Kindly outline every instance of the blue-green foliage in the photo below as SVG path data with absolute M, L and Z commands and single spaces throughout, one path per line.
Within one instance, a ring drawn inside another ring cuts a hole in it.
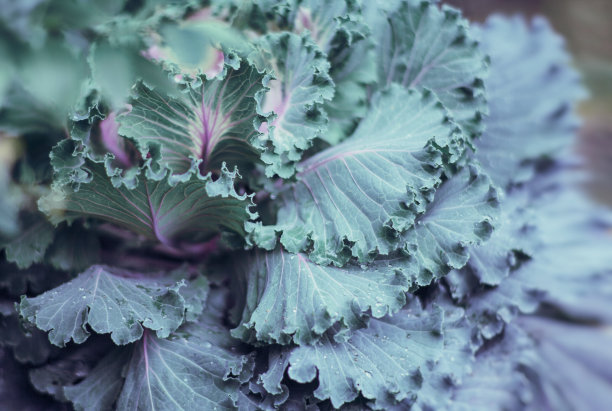
M 434 1 L 199 0 L 82 2 L 74 0 L 34 0 L 20 2 L 0 1 L 0 378 L 0 409 L 55 409 L 65 402 L 78 410 L 274 409 L 603 410 L 612 402 L 612 340 L 612 212 L 591 203 L 579 187 L 586 177 L 570 150 L 578 124 L 574 108 L 584 93 L 560 38 L 543 19 L 491 17 L 482 25 L 470 24 L 459 11 Z

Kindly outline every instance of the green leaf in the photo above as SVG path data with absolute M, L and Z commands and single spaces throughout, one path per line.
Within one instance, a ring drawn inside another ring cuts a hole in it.
M 495 16 L 488 19 L 484 25 L 478 28 L 477 33 L 482 40 L 483 50 L 491 56 L 491 73 L 485 82 L 490 106 L 490 114 L 485 121 L 487 130 L 484 136 L 476 142 L 476 157 L 498 185 L 504 187 L 511 183 L 521 183 L 531 178 L 534 171 L 536 160 L 556 155 L 571 143 L 579 123 L 575 115 L 576 102 L 585 95 L 578 73 L 569 65 L 570 58 L 565 50 L 563 39 L 555 33 L 548 22 L 540 17 L 528 22 L 518 16 L 511 18 Z
M 199 323 L 185 326 L 168 339 L 160 339 L 148 332 L 134 348 L 131 359 L 125 371 L 125 382 L 116 405 L 118 409 L 162 410 L 169 409 L 206 409 L 235 410 L 240 383 L 248 380 L 252 374 L 252 357 L 239 354 L 239 343 L 231 338 L 225 327 L 221 325 L 219 320 L 206 313 Z
M 264 90 L 264 75 L 244 60 L 236 67 L 226 66 L 224 75 L 209 80 L 203 75 L 196 77 L 196 81 L 186 84 L 181 98 L 175 98 L 167 95 L 142 83 L 138 83 L 134 89 L 134 97 L 130 100 L 131 110 L 116 118 L 120 125 L 119 134 L 133 140 L 140 150 L 144 159 L 152 151 L 160 151 L 162 163 L 168 165 L 174 174 L 184 173 L 189 170 L 194 159 L 202 159 L 205 170 L 217 170 L 221 168 L 224 161 L 232 165 L 251 165 L 257 160 L 257 152 L 250 142 L 258 136 L 257 128 L 265 117 L 259 115 L 259 106 Z
M 342 266 L 352 255 L 361 262 L 371 260 L 377 253 L 388 254 L 399 247 L 397 236 L 409 228 L 418 214 L 423 212 L 439 183 L 443 164 L 453 160 L 460 147 L 453 124 L 447 119 L 445 110 L 430 92 L 406 91 L 396 85 L 374 97 L 373 108 L 352 136 L 339 145 L 329 148 L 301 163 L 296 183 L 287 187 L 280 197 L 280 207 L 277 224 L 273 230 L 282 231 L 280 240 L 285 248 L 295 253 L 311 249 L 308 257 L 317 264 L 333 263 Z M 256 240 L 265 245 L 266 232 L 255 230 Z
M 259 66 L 264 67 L 273 72 L 275 77 L 266 84 L 270 89 L 264 98 L 262 108 L 265 113 L 272 112 L 276 114 L 259 128 L 265 133 L 259 137 L 258 146 L 263 152 L 261 157 L 266 165 L 266 174 L 270 177 L 276 174 L 283 178 L 289 178 L 295 173 L 295 164 L 300 161 L 303 152 L 310 147 L 314 138 L 323 134 L 327 127 L 327 116 L 322 109 L 322 104 L 333 97 L 334 85 L 328 73 L 330 65 L 323 53 L 308 35 L 300 36 L 290 33 L 275 33 L 264 36 L 258 43 L 262 50 L 250 58 L 258 61 Z
M 197 162 L 183 175 L 172 175 L 164 169 L 159 173 L 153 173 L 148 164 L 138 171 L 135 188 L 118 187 L 102 165 L 89 160 L 81 160 L 77 157 L 68 157 L 77 163 L 60 169 L 56 163 L 56 180 L 52 192 L 39 200 L 39 208 L 46 213 L 54 224 L 64 221 L 71 221 L 77 218 L 90 217 L 110 222 L 131 230 L 149 239 L 155 240 L 174 247 L 184 241 L 196 242 L 207 240 L 221 230 L 244 234 L 244 223 L 254 215 L 249 210 L 252 204 L 251 196 L 237 194 L 234 187 L 235 179 L 239 176 L 236 170 L 230 173 L 223 163 L 220 176 L 215 180 L 210 172 L 204 177 L 199 171 Z
M 135 82 L 140 79 L 150 86 L 159 90 L 172 91 L 173 83 L 168 79 L 168 75 L 153 63 L 143 57 L 138 45 L 126 45 L 110 44 L 101 40 L 92 46 L 89 58 L 89 63 L 91 70 L 93 83 L 113 109 L 120 109 L 126 102 L 130 94 L 130 89 Z
M 418 285 L 428 285 L 433 278 L 439 278 L 451 269 L 462 268 L 469 260 L 469 245 L 479 244 L 488 239 L 493 231 L 493 226 L 499 214 L 499 193 L 492 185 L 490 179 L 475 166 L 470 165 L 448 180 L 437 189 L 434 199 L 425 213 L 417 217 L 414 228 L 408 231 L 405 236 L 407 251 L 414 259 L 419 268 Z
M 0 245 L 0 249 L 4 248 L 7 261 L 15 263 L 21 269 L 27 268 L 34 264 L 42 261 L 45 255 L 46 250 L 52 243 L 54 236 L 53 226 L 48 222 L 42 214 L 37 213 L 35 214 L 25 214 L 21 221 L 22 228 L 18 235 L 9 239 L 11 240 Z
M 21 363 L 37 365 L 45 363 L 50 357 L 57 354 L 58 349 L 50 344 L 47 334 L 33 327 L 25 327 L 22 325 L 12 302 L 6 302 L 2 301 L 0 304 L 0 346 L 11 348 L 15 359 Z
M 48 134 L 59 133 L 65 125 L 65 117 L 66 113 L 59 114 L 54 112 L 49 106 L 36 99 L 35 95 L 27 90 L 22 85 L 14 84 L 7 87 L 3 101 L 0 101 L 0 131 L 14 135 L 22 135 L 30 133 L 43 133 Z
M 350 135 L 355 128 L 359 120 L 367 115 L 369 107 L 370 97 L 367 91 L 377 80 L 375 52 L 371 40 L 357 42 L 351 45 L 348 51 L 344 48 L 329 57 L 332 64 L 330 75 L 336 86 L 333 100 L 325 103 L 324 107 L 329 117 L 329 126 L 327 132 L 319 137 L 332 145 L 337 144 Z
M 455 270 L 446 277 L 450 293 L 455 300 L 468 303 L 472 296 L 472 292 L 478 292 L 480 286 L 497 286 L 504 282 L 512 272 L 527 259 L 535 256 L 540 241 L 537 235 L 535 215 L 529 207 L 529 199 L 525 190 L 514 190 L 503 198 L 500 209 L 501 215 L 489 240 L 482 244 L 469 247 L 470 259 L 465 267 L 460 270 Z
M 49 338 L 53 344 L 62 347 L 71 340 L 79 344 L 84 342 L 89 336 L 88 326 L 92 331 L 100 334 L 111 333 L 112 340 L 119 346 L 141 339 L 144 327 L 153 330 L 162 338 L 166 337 L 184 322 L 186 313 L 192 306 L 187 304 L 180 290 L 185 282 L 179 282 L 173 285 L 167 285 L 162 282 L 146 278 L 143 274 L 101 266 L 94 266 L 81 274 L 73 280 L 34 298 L 23 297 L 18 307 L 20 314 L 24 319 L 45 331 L 50 331 Z
M 468 22 L 461 18 L 460 12 L 445 5 L 440 7 L 433 2 L 418 0 L 404 0 L 384 3 L 376 1 L 365 2 L 364 16 L 371 28 L 376 45 L 379 77 L 379 85 L 384 86 L 393 82 L 409 87 L 426 88 L 435 92 L 438 97 L 464 131 L 472 137 L 480 135 L 483 130 L 482 116 L 488 112 L 484 92 L 483 79 L 486 74 L 487 61 L 468 31 Z
M 30 54 L 20 67 L 20 79 L 24 88 L 35 100 L 38 104 L 34 105 L 41 107 L 47 114 L 46 118 L 38 120 L 44 123 L 50 123 L 58 127 L 65 126 L 77 100 L 81 94 L 81 89 L 88 73 L 83 57 L 73 52 L 68 45 L 50 41 L 40 50 Z M 28 113 L 27 117 L 32 117 L 32 113 Z M 26 122 L 25 127 L 29 127 Z
M 352 133 L 358 120 L 366 114 L 369 101 L 366 85 L 371 85 L 377 81 L 376 58 L 371 40 L 363 41 L 370 33 L 361 16 L 361 8 L 359 2 L 352 0 L 342 0 L 331 2 L 319 0 L 296 0 L 287 18 L 294 32 L 302 34 L 307 31 L 322 51 L 326 53 L 331 65 L 329 73 L 336 87 L 333 99 L 325 102 L 323 107 L 329 118 L 327 130 L 317 137 L 333 145 L 338 143 Z
M 100 262 L 100 254 L 101 252 L 100 241 L 95 232 L 86 229 L 80 224 L 73 224 L 70 226 L 62 226 L 56 229 L 53 243 L 48 250 L 45 259 L 49 263 L 55 268 L 61 270 L 75 272 L 81 271 L 91 266 Z
M 19 232 L 18 215 L 19 207 L 21 200 L 21 196 L 19 191 L 11 182 L 9 178 L 9 171 L 5 168 L 3 164 L 0 168 L 0 192 L 3 194 L 0 197 L 0 241 L 6 238 L 10 238 Z M 7 153 L 4 151 L 13 149 L 1 143 L 0 148 L 0 158 L 4 160 L 12 155 L 12 152 Z
M 329 399 L 335 408 L 352 401 L 360 394 L 367 399 L 374 400 L 377 408 L 388 407 L 417 393 L 422 384 L 422 370 L 431 367 L 444 353 L 443 321 L 444 311 L 439 307 L 430 307 L 424 312 L 417 303 L 409 306 L 412 310 L 401 311 L 392 317 L 370 321 L 368 328 L 355 331 L 346 342 L 338 342 L 328 335 L 324 336 L 318 344 L 286 349 L 288 353 L 285 361 L 289 364 L 288 377 L 299 383 L 308 383 L 318 377 L 319 386 L 314 393 L 319 400 Z
M 130 349 L 115 349 L 105 356 L 87 376 L 84 380 L 75 385 L 63 387 L 63 393 L 66 399 L 72 402 L 76 410 L 109 410 L 113 408 L 113 405 L 123 386 L 123 377 L 122 373 L 124 368 L 130 359 Z
M 363 326 L 370 310 L 373 317 L 379 318 L 399 310 L 405 303 L 405 293 L 410 287 L 406 263 L 400 258 L 378 260 L 369 267 L 349 266 L 342 268 L 328 267 L 315 264 L 304 255 L 287 253 L 282 248 L 272 253 L 257 253 L 249 262 L 246 275 L 247 287 L 246 304 L 243 311 L 241 325 L 232 331 L 232 335 L 252 343 L 259 342 L 287 344 L 292 341 L 298 344 L 312 343 L 337 322 L 340 328 L 356 329 Z
M 323 52 L 329 54 L 333 50 L 351 43 L 362 38 L 368 33 L 368 29 L 363 22 L 360 14 L 361 10 L 357 1 L 353 0 L 340 0 L 332 3 L 321 0 L 294 0 L 288 18 L 292 26 L 293 31 L 300 34 L 307 31 Z
M 273 24 L 285 18 L 288 12 L 289 4 L 290 0 L 211 0 L 212 15 L 229 20 L 232 27 L 238 28 L 244 31 L 251 29 L 258 33 L 264 33 L 271 30 L 268 25 Z
M 182 77 L 204 75 L 208 78 L 215 77 L 224 70 L 224 62 L 228 62 L 237 57 L 245 57 L 254 50 L 254 45 L 249 41 L 244 33 L 220 20 L 221 16 L 217 17 L 209 15 L 210 10 L 202 10 L 192 15 L 189 19 L 174 23 L 163 24 L 159 30 L 161 42 L 150 48 L 148 53 L 155 59 L 160 59 L 163 64 L 170 67 L 171 71 L 181 73 Z

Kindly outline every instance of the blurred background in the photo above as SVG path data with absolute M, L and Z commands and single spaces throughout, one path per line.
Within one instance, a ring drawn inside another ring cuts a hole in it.
M 446 3 L 462 9 L 465 15 L 472 20 L 483 21 L 492 13 L 516 14 L 520 13 L 528 16 L 543 15 L 549 19 L 556 31 L 564 36 L 569 50 L 573 55 L 575 67 L 582 73 L 590 95 L 580 106 L 580 113 L 584 120 L 576 150 L 586 158 L 586 165 L 593 173 L 593 179 L 588 185 L 589 192 L 597 199 L 612 207 L 612 0 L 447 0 Z

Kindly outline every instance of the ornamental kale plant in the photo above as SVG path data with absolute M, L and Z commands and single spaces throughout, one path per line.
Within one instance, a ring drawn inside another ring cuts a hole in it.
M 2 3 L 0 55 L 1 204 L 0 223 L 0 396 L 3 409 L 152 410 L 474 409 L 607 409 L 612 399 L 611 351 L 612 293 L 612 214 L 589 201 L 579 189 L 585 175 L 571 149 L 578 122 L 573 110 L 585 93 L 560 40 L 545 20 L 495 16 L 483 24 L 469 24 L 456 9 L 430 1 L 284 0 L 274 1 L 36 0 Z

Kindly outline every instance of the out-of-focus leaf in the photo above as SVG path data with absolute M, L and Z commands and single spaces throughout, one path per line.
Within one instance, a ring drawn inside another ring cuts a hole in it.
M 570 144 L 578 124 L 574 111 L 576 103 L 584 94 L 577 72 L 571 68 L 562 38 L 557 35 L 546 20 L 538 18 L 528 22 L 519 17 L 508 18 L 496 16 L 489 18 L 485 24 L 477 29 L 477 35 L 481 38 L 483 50 L 491 56 L 491 75 L 485 80 L 490 106 L 490 115 L 485 122 L 487 129 L 484 135 L 476 143 L 477 150 L 476 157 L 497 185 L 504 187 L 510 183 L 519 183 L 531 178 L 534 171 L 534 162 L 544 157 L 555 155 Z
M 2 301 L 0 304 L 0 346 L 11 348 L 13 355 L 18 362 L 28 364 L 39 365 L 44 363 L 48 360 L 50 356 L 57 354 L 57 348 L 51 345 L 45 333 L 33 327 L 25 327 L 22 325 L 12 302 Z
M 29 268 L 34 263 L 41 262 L 44 258 L 47 249 L 52 243 L 54 236 L 54 232 L 53 227 L 41 213 L 34 214 L 24 214 L 22 219 L 20 219 L 21 231 L 4 244 L 0 243 L 0 248 L 4 249 L 7 261 L 15 263 L 19 269 Z
M 19 205 L 21 201 L 21 196 L 19 190 L 14 187 L 10 180 L 8 171 L 3 164 L 0 168 L 0 191 L 2 194 L 0 197 L 0 241 L 13 236 L 17 234 L 19 230 L 18 215 Z M 0 159 L 4 162 L 9 163 L 12 153 L 4 152 L 12 149 L 7 145 L 0 141 Z
M 70 226 L 64 226 L 57 228 L 52 244 L 49 248 L 45 258 L 54 268 L 62 270 L 76 272 L 84 270 L 90 266 L 100 262 L 100 242 L 95 232 L 85 229 L 81 224 L 73 224 Z
M 103 410 L 112 409 L 117 397 L 123 386 L 123 371 L 130 358 L 130 348 L 113 350 L 100 361 L 91 371 L 84 380 L 75 385 L 67 386 L 63 386 L 63 394 L 67 400 L 71 402 L 77 410 Z

